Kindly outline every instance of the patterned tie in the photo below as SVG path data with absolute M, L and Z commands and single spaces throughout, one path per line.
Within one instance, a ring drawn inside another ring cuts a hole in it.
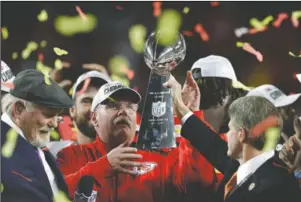
M 236 186 L 237 182 L 237 172 L 235 172 L 231 178 L 227 183 L 225 186 L 224 194 L 224 198 L 225 200 L 227 196 L 232 189 Z

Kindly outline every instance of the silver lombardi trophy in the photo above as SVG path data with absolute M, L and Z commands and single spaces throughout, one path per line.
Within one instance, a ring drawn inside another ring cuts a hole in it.
M 146 63 L 151 69 L 146 97 L 143 110 L 142 117 L 137 145 L 138 149 L 150 151 L 159 151 L 164 148 L 171 148 L 176 147 L 176 143 L 174 133 L 173 104 L 170 89 L 164 88 L 163 84 L 169 79 L 170 73 L 185 57 L 186 53 L 186 44 L 183 36 L 179 33 L 176 42 L 169 46 L 163 46 L 159 45 L 160 36 L 160 32 L 153 32 L 148 38 L 145 45 L 144 54 L 144 59 Z

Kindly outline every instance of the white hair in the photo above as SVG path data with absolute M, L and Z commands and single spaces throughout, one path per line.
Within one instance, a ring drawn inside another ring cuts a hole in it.
M 25 107 L 26 107 L 26 111 L 30 112 L 31 111 L 32 111 L 35 106 L 35 104 L 31 102 L 18 98 L 10 94 L 5 94 L 1 100 L 1 104 L 2 110 L 3 113 L 7 113 L 8 115 L 8 116 L 12 117 L 13 113 L 13 107 L 15 103 L 20 102 L 24 103 Z

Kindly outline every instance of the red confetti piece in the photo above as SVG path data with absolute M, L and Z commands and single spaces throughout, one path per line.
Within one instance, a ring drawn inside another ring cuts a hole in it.
M 91 81 L 91 78 L 87 78 L 86 80 L 85 78 L 84 84 L 81 90 L 76 93 L 80 94 L 84 93 L 87 89 Z
M 116 8 L 114 9 L 121 11 L 125 9 L 121 6 L 119 5 L 118 5 L 114 7 Z
M 42 62 L 44 61 L 44 57 L 43 53 L 38 53 L 38 59 L 41 63 Z
M 254 126 L 250 131 L 250 133 L 253 137 L 257 137 L 264 133 L 268 128 L 275 127 L 279 127 L 280 125 L 280 123 L 277 117 L 275 116 L 270 116 L 268 117 Z
M 77 6 L 75 7 L 79 15 L 82 19 L 84 21 L 88 20 L 87 19 L 86 15 L 84 13 L 79 6 Z
M 262 62 L 263 60 L 263 56 L 260 52 L 256 50 L 248 43 L 244 43 L 243 47 L 243 51 L 244 50 L 254 55 L 255 55 L 258 60 L 258 61 Z
M 273 23 L 273 26 L 277 28 L 279 28 L 283 21 L 289 17 L 287 13 L 280 13 L 279 12 L 278 17 Z
M 193 36 L 193 32 L 189 31 L 184 31 L 183 34 L 184 36 L 188 36 L 189 37 Z
M 268 30 L 267 29 L 266 25 L 265 27 L 261 29 L 257 29 L 253 28 L 249 29 L 249 34 L 254 34 Z
M 135 74 L 135 72 L 134 71 L 129 69 L 126 74 L 127 74 L 128 79 L 131 80 L 134 78 Z
M 216 1 L 212 1 L 211 3 L 210 1 L 210 5 L 213 7 L 215 7 L 219 6 L 220 3 Z
M 153 2 L 153 15 L 154 17 L 158 17 L 161 13 L 161 8 L 162 2 L 155 1 L 157 2 Z
M 199 33 L 201 38 L 202 38 L 203 41 L 207 41 L 209 40 L 209 36 L 201 24 L 196 24 L 194 28 L 195 30 L 195 32 Z

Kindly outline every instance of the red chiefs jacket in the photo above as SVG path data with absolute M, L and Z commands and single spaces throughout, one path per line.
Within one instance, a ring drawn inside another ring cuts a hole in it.
M 218 185 L 219 181 L 222 177 L 221 174 L 217 174 L 213 166 L 195 149 L 190 144 L 186 139 L 177 137 L 178 147 L 170 151 L 162 154 L 155 153 L 151 152 L 139 151 L 143 157 L 143 161 L 149 161 L 156 162 L 158 166 L 150 172 L 140 176 L 133 176 L 126 174 L 113 172 L 106 155 L 106 145 L 98 138 L 92 143 L 85 145 L 73 145 L 64 149 L 57 154 L 57 163 L 58 163 L 67 183 L 70 197 L 72 198 L 77 187 L 78 183 L 82 176 L 86 175 L 90 175 L 95 178 L 94 190 L 98 191 L 97 198 L 98 202 L 169 202 L 208 202 L 212 201 L 215 190 Z M 196 114 L 202 119 L 202 112 Z

